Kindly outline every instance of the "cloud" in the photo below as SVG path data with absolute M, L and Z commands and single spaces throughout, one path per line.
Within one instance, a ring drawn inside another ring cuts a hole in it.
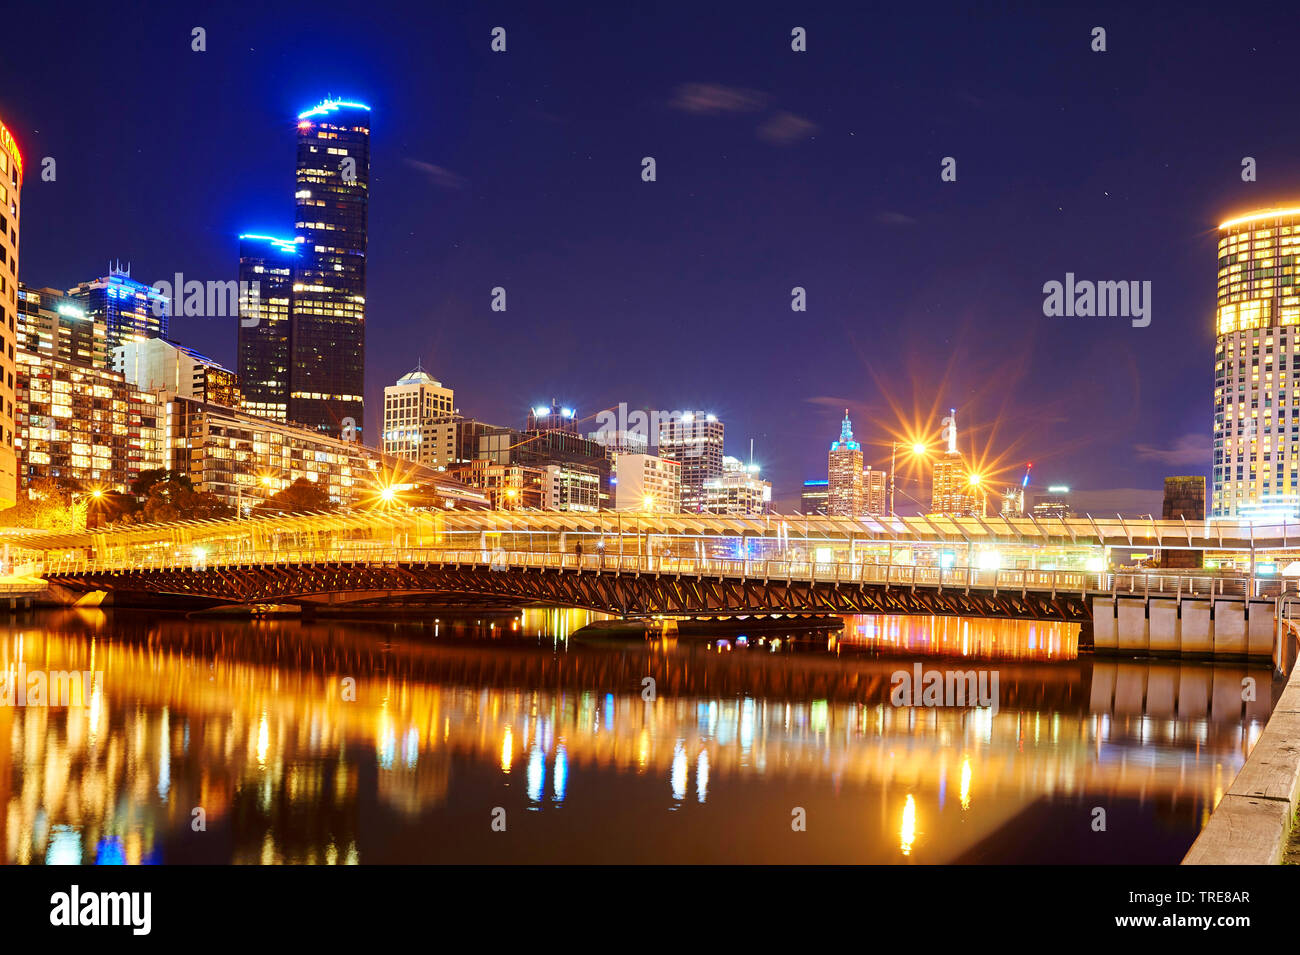
M 891 211 L 884 211 L 879 213 L 875 216 L 875 220 L 879 223 L 889 225 L 911 225 L 916 224 L 918 220 L 905 214 Z
M 455 173 L 443 167 L 419 160 L 413 159 L 408 157 L 403 160 L 410 166 L 426 174 L 432 183 L 440 187 L 449 189 L 462 190 L 468 187 L 467 180 Z
M 786 145 L 811 136 L 818 128 L 814 122 L 785 111 L 781 111 L 774 114 L 763 122 L 757 131 L 759 138 L 778 145 Z
M 686 83 L 678 86 L 670 106 L 690 113 L 701 114 L 752 112 L 762 108 L 766 100 L 765 94 L 757 91 L 708 83 Z
M 1137 459 L 1172 466 L 1192 465 L 1203 468 L 1208 467 L 1212 457 L 1209 437 L 1207 433 L 1196 432 L 1185 434 L 1177 439 L 1171 447 L 1163 448 L 1141 443 L 1135 445 Z

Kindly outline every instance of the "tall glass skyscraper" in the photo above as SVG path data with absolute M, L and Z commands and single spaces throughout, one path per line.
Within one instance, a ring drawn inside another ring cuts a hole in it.
M 1300 508 L 1300 350 L 1300 290 L 1297 286 L 1297 255 L 1300 251 L 1300 208 L 1262 210 L 1225 221 L 1219 226 L 1216 336 L 1212 515 L 1264 519 L 1294 518 Z
M 104 367 L 111 369 L 113 350 L 125 343 L 156 337 L 166 338 L 168 333 L 170 304 L 166 296 L 153 287 L 132 279 L 129 270 L 113 268 L 107 276 L 81 283 L 68 291 L 68 298 L 82 309 L 87 320 L 93 323 L 102 323 L 105 328 Z
M 302 256 L 303 241 L 253 234 L 240 235 L 240 289 L 238 343 L 238 371 L 244 411 L 282 422 L 288 421 L 291 356 L 290 349 L 294 277 Z
M 369 106 L 349 101 L 329 100 L 298 115 L 294 238 L 248 234 L 240 237 L 241 310 L 237 367 L 246 410 L 250 413 L 314 429 L 333 436 L 361 440 L 363 421 L 365 305 L 369 164 Z
M 828 494 L 825 513 L 832 515 L 858 517 L 864 513 L 864 458 L 860 443 L 854 440 L 851 422 L 846 408 L 839 439 L 832 443 L 828 455 Z
M 334 435 L 353 429 L 351 435 L 360 440 L 363 417 L 366 253 L 369 168 L 369 106 L 332 99 L 298 115 L 295 236 L 304 243 L 295 277 L 290 356 L 289 420 Z

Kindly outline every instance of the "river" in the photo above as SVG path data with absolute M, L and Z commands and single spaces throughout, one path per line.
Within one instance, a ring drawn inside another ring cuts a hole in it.
M 1276 693 L 1269 667 L 1104 659 L 1080 653 L 1075 625 L 943 618 L 848 617 L 842 630 L 799 634 L 737 627 L 706 639 L 632 640 L 573 636 L 591 615 L 565 609 L 453 619 L 421 611 L 422 619 L 192 618 L 112 610 L 34 613 L 0 622 L 0 669 L 12 687 L 20 675 L 88 672 L 85 697 L 0 705 L 0 842 L 8 863 L 417 863 L 421 862 L 1174 863 L 1185 853 L 1264 726 Z M 977 670 L 996 678 L 996 706 L 894 704 L 899 675 Z

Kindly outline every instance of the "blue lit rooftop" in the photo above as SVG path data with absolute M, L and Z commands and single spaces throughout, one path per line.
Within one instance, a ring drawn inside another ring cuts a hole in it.
M 360 109 L 369 112 L 370 106 L 358 102 L 339 100 L 325 100 L 315 107 L 299 114 L 298 119 L 303 120 L 315 117 L 326 116 L 336 112 L 342 108 Z

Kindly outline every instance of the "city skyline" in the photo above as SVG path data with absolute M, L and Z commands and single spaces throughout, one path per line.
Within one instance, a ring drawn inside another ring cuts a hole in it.
M 859 426 L 869 463 L 887 459 L 887 429 L 956 405 L 976 449 L 994 448 L 1012 470 L 1028 459 L 1078 490 L 1082 509 L 1153 511 L 1165 474 L 1209 473 L 1214 290 L 1207 274 L 1219 220 L 1300 195 L 1300 176 L 1288 169 L 1289 130 L 1261 140 L 1249 132 L 1262 107 L 1233 104 L 1242 155 L 1189 159 L 1189 130 L 1171 128 L 1220 94 L 1195 77 L 1197 64 L 1231 55 L 1273 71 L 1257 29 L 1225 23 L 1213 47 L 1189 26 L 1173 74 L 1150 68 L 1168 38 L 1149 15 L 1114 13 L 1106 55 L 1088 50 L 1087 31 L 1048 11 L 1018 21 L 993 17 L 979 27 L 1020 36 L 1041 77 L 1030 90 L 1011 67 L 991 65 L 968 48 L 957 24 L 927 24 L 929 42 L 954 56 L 912 95 L 942 118 L 904 153 L 895 154 L 880 131 L 916 133 L 896 102 L 869 108 L 828 81 L 860 62 L 838 35 L 848 29 L 887 66 L 899 56 L 882 38 L 917 29 L 905 21 L 807 17 L 815 58 L 768 58 L 789 28 L 775 8 L 760 6 L 743 26 L 703 19 L 685 40 L 681 61 L 668 70 L 634 52 L 622 67 L 601 22 L 576 15 L 540 23 L 519 7 L 492 14 L 519 23 L 507 53 L 492 54 L 488 15 L 411 13 L 432 39 L 435 83 L 406 84 L 374 54 L 380 34 L 364 23 L 347 40 L 319 36 L 329 64 L 279 66 L 290 53 L 269 31 L 213 16 L 205 54 L 163 39 L 182 23 L 161 7 L 143 35 L 178 72 L 175 84 L 147 86 L 148 71 L 124 70 L 120 80 L 147 112 L 164 117 L 156 149 L 77 148 L 103 121 L 91 113 L 86 130 L 65 126 L 98 55 L 71 55 L 65 76 L 44 71 L 38 51 L 19 48 L 8 67 L 29 79 L 0 108 L 28 158 L 22 280 L 62 288 L 91 277 L 106 257 L 130 260 L 142 281 L 175 273 L 230 280 L 242 233 L 283 234 L 288 125 L 326 93 L 366 101 L 375 111 L 366 434 L 377 434 L 383 391 L 418 359 L 458 390 L 475 417 L 512 423 L 519 409 L 554 393 L 588 409 L 614 404 L 710 408 L 755 449 L 783 509 L 795 508 L 801 481 L 817 475 L 824 433 L 848 406 Z M 1041 285 L 1067 273 L 1152 280 L 1155 318 L 1147 329 L 1103 319 L 1044 318 Z M 232 321 L 177 319 L 172 336 L 231 367 L 236 365 Z M 576 42 L 619 82 L 592 90 L 560 53 Z M 1054 148 L 1079 129 L 1107 127 L 1120 126 L 1115 144 L 1070 155 Z M 696 348 L 673 347 L 674 364 L 657 359 L 656 334 L 675 341 L 692 328 Z M 240 149 L 215 151 L 207 130 L 234 130 Z M 180 98 L 207 111 L 198 132 L 173 105 Z M 1162 143 L 1154 161 L 1123 161 L 1147 139 Z M 1076 98 L 1085 67 L 1111 84 Z M 807 288 L 809 312 L 790 313 L 790 288 Z M 756 186 L 776 171 L 790 178 L 778 196 Z M 1240 156 L 1258 159 L 1259 182 L 1241 181 Z M 213 70 L 234 85 L 224 98 L 203 84 Z M 639 160 L 657 155 L 658 181 L 641 182 Z M 1037 139 L 1010 124 L 1032 117 L 1046 124 Z M 714 350 L 742 346 L 743 361 L 715 363 Z M 957 182 L 940 181 L 940 159 L 957 158 Z M 492 313 L 490 291 L 508 289 L 509 311 Z M 46 155 L 60 162 L 54 183 L 39 178 Z M 948 216 L 937 256 L 929 226 Z M 747 225 L 722 224 L 724 211 L 739 209 Z M 1008 358 L 1007 339 L 1025 345 L 1021 359 Z M 620 119 L 610 109 L 620 96 L 632 109 Z M 585 356 L 609 352 L 617 371 Z M 533 97 L 506 94 L 543 82 Z M 532 162 L 514 161 L 526 139 Z M 86 227 L 55 233 L 71 217 Z M 645 18 L 650 33 L 672 27 Z M 563 38 L 577 24 L 585 40 Z
M 18 929 L 105 928 L 96 938 L 195 935 L 188 871 L 219 882 L 224 865 L 794 865 L 999 866 L 944 912 L 988 922 L 1041 864 L 1081 879 L 1079 928 L 1253 928 L 1279 906 L 1253 882 L 1300 858 L 1300 137 L 1282 117 L 1292 74 L 1287 9 L 817 5 L 416 4 L 207 5 L 141 0 L 124 21 L 80 0 L 7 10 L 0 70 L 0 790 L 0 860 L 21 874 Z M 373 917 L 269 917 L 298 939 L 373 936 Z M 1130 885 L 1125 865 L 1180 865 L 1178 890 Z M 907 937 L 945 904 L 897 891 Z M 260 917 L 231 911 L 219 927 L 261 939 Z M 389 891 L 388 904 L 433 897 L 419 887 Z

